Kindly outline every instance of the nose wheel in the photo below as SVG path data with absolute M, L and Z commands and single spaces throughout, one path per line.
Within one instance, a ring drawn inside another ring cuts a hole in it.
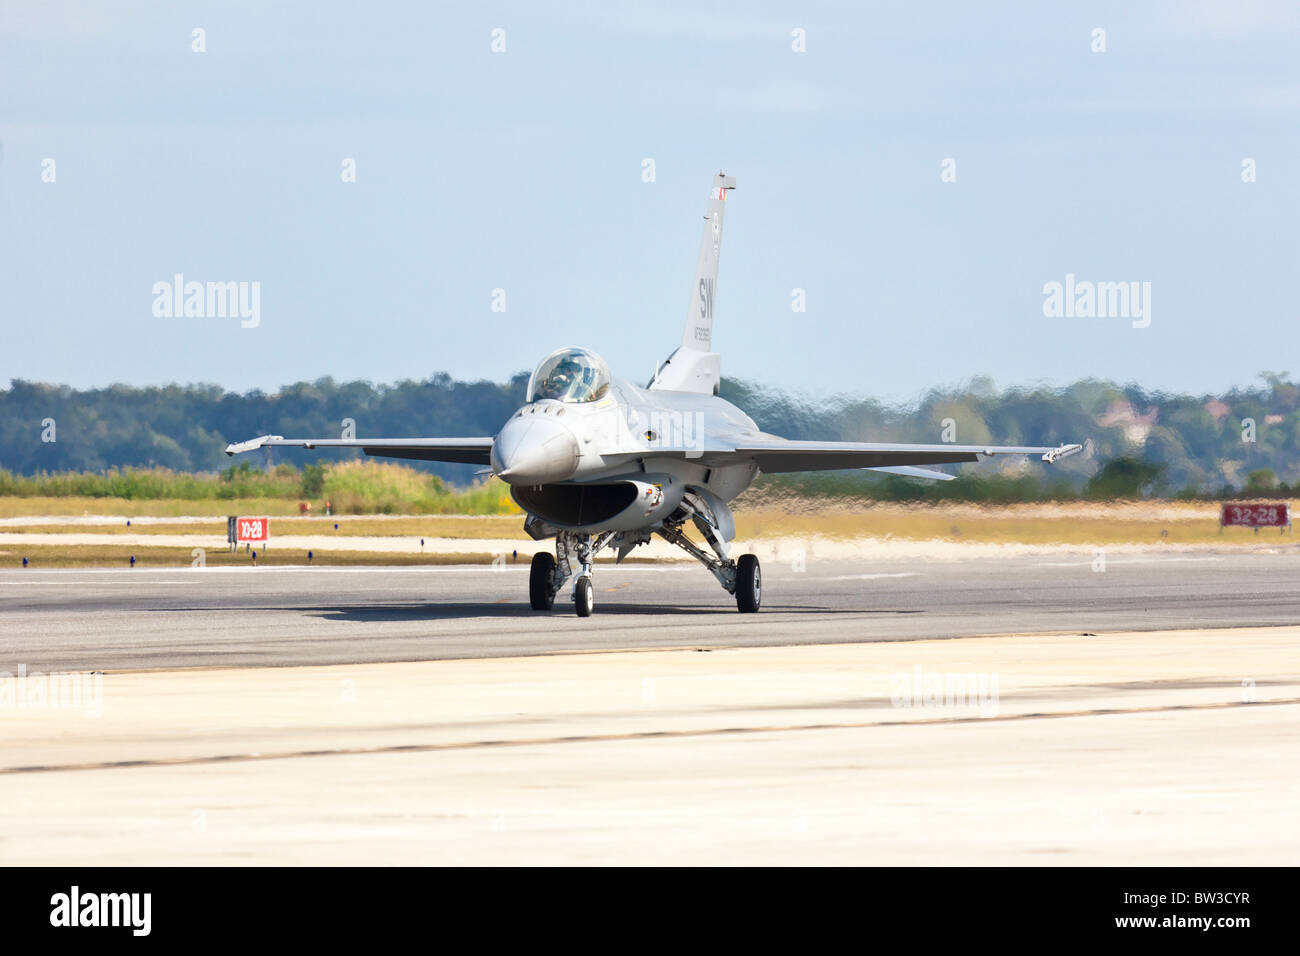
M 564 585 L 574 574 L 576 564 L 577 575 L 573 589 L 573 599 L 577 617 L 590 617 L 594 609 L 594 589 L 592 581 L 593 559 L 598 552 L 609 545 L 615 536 L 614 531 L 593 535 L 562 531 L 556 535 L 556 554 L 541 552 L 534 554 L 531 564 L 529 586 L 531 608 L 538 611 L 549 611 L 553 609 L 556 596 Z
M 594 608 L 594 590 L 591 578 L 584 574 L 577 580 L 574 592 L 574 598 L 576 614 L 580 617 L 590 617 Z

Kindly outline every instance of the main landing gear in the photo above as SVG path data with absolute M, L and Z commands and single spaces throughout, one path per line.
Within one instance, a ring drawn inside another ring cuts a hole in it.
M 738 608 L 742 613 L 753 613 L 759 610 L 761 603 L 761 570 L 757 557 L 752 554 L 746 554 L 741 556 L 736 565 L 736 585 L 735 592 Z
M 533 555 L 531 566 L 529 586 L 531 607 L 534 611 L 552 610 L 556 589 L 552 587 L 556 566 L 555 558 L 548 552 L 540 552 Z
M 716 526 L 701 510 L 685 505 L 686 511 L 676 513 L 656 532 L 664 539 L 676 545 L 702 563 L 715 577 L 726 591 L 735 596 L 740 613 L 756 613 L 761 605 L 761 572 L 758 558 L 752 554 L 744 554 L 737 561 L 728 558 L 728 548 Z M 682 529 L 687 517 L 691 519 L 714 553 L 710 555 L 685 536 Z
M 556 556 L 543 552 L 534 555 L 531 563 L 529 590 L 531 607 L 536 611 L 553 610 L 556 595 L 578 568 L 572 594 L 575 611 L 579 617 L 589 617 L 594 609 L 594 589 L 592 581 L 592 565 L 595 555 L 607 546 L 617 547 L 620 558 L 637 545 L 650 541 L 650 532 L 607 532 L 595 535 L 561 531 L 556 534 Z M 654 533 L 681 548 L 704 565 L 735 600 L 740 613 L 756 613 L 761 605 L 761 571 L 758 557 L 748 553 L 733 561 L 728 557 L 726 544 L 715 525 L 701 512 L 686 505 L 667 520 Z M 682 529 L 687 518 L 692 519 L 714 553 L 709 554 L 684 535 Z

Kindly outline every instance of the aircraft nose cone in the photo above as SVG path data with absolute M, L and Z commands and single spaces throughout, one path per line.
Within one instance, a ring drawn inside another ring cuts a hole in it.
M 514 485 L 535 485 L 564 480 L 572 476 L 577 467 L 579 452 L 577 441 L 569 429 L 552 418 L 542 415 L 526 414 L 511 419 L 495 438 L 491 454 L 492 465 L 498 476 Z

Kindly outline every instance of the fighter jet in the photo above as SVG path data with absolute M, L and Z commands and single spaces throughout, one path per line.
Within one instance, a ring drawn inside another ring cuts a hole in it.
M 532 609 L 550 611 L 563 586 L 573 577 L 572 602 L 578 616 L 590 616 L 594 608 L 593 563 L 600 551 L 613 548 L 619 560 L 657 535 L 703 563 L 744 614 L 759 611 L 762 593 L 760 562 L 754 554 L 729 555 L 736 528 L 729 504 L 760 475 L 839 469 L 864 469 L 945 481 L 954 476 L 917 466 L 971 462 L 995 455 L 1034 455 L 1051 464 L 1081 449 L 1076 443 L 1057 447 L 793 441 L 763 432 L 741 409 L 719 397 L 720 355 L 712 350 L 716 284 L 726 201 L 737 182 L 723 172 L 713 179 L 682 340 L 643 387 L 614 377 L 597 352 L 577 347 L 558 348 L 539 363 L 529 380 L 525 401 L 494 437 L 428 438 L 289 439 L 271 435 L 227 446 L 229 455 L 265 447 L 358 448 L 370 456 L 486 465 L 489 472 L 509 484 L 512 497 L 526 513 L 524 529 L 535 541 L 554 540 L 555 554 L 543 550 L 532 557 L 529 592 Z M 701 543 L 685 534 L 688 523 L 700 533 Z

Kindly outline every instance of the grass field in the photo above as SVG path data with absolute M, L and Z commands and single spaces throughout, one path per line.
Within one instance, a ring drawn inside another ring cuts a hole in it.
M 874 538 L 955 542 L 1098 546 L 1117 544 L 1152 544 L 1253 545 L 1269 539 L 1290 542 L 1290 533 L 1282 534 L 1276 529 L 1260 530 L 1219 527 L 1219 505 L 1210 503 L 1141 502 L 1037 504 L 982 506 L 967 504 L 911 505 L 892 503 L 844 506 L 789 502 L 787 507 L 765 507 L 737 513 L 737 531 L 741 538 L 822 537 L 834 539 Z
M 1291 546 L 1290 532 L 1219 527 L 1216 503 L 1145 502 L 1030 504 L 991 507 L 966 504 L 918 505 L 855 502 L 850 504 L 789 500 L 776 504 L 757 500 L 753 508 L 737 507 L 738 540 L 756 545 L 767 541 L 777 548 L 817 540 L 864 543 L 867 548 L 887 547 L 890 541 L 932 543 L 936 552 L 951 553 L 963 544 L 1087 547 L 1172 545 L 1235 548 Z M 314 564 L 328 566 L 405 566 L 528 562 L 534 550 L 550 550 L 550 543 L 533 543 L 524 534 L 520 515 L 470 516 L 350 516 L 305 518 L 250 508 L 244 514 L 271 514 L 271 546 L 258 554 L 258 566 L 302 565 L 312 548 Z M 208 567 L 252 566 L 251 553 L 210 546 L 213 538 L 225 539 L 225 518 L 182 514 L 192 502 L 178 502 L 108 518 L 106 524 L 75 514 L 28 515 L 10 499 L 0 499 L 0 567 L 20 566 L 24 556 L 32 567 L 128 567 L 134 554 L 137 567 L 184 567 L 195 563 L 194 546 L 176 547 L 177 534 L 204 546 L 203 560 Z M 428 553 L 377 550 L 330 549 L 328 539 L 380 538 L 379 546 L 422 538 L 431 541 Z M 499 558 L 490 552 L 504 541 L 518 541 L 518 557 Z M 93 544 L 68 538 L 73 533 L 101 538 Z M 146 540 L 155 534 L 172 536 L 155 546 Z M 20 534 L 42 536 L 38 542 L 7 537 Z M 115 544 L 113 538 L 129 534 L 134 539 Z M 17 499 L 24 506 L 37 499 Z
M 233 514 L 299 517 L 298 499 L 272 498 L 198 499 L 134 499 L 115 497 L 70 496 L 66 497 L 34 496 L 0 496 L 0 517 L 112 515 L 125 517 L 148 516 L 152 517 L 211 516 L 218 518 Z M 512 501 L 497 501 L 497 496 L 484 494 L 479 497 L 494 503 L 481 509 L 436 513 L 455 517 L 495 516 L 519 519 L 520 511 Z M 324 521 L 323 508 L 317 503 L 313 510 L 313 515 Z M 347 517 L 364 516 L 365 512 L 348 511 Z M 336 516 L 343 516 L 343 509 L 336 507 Z M 402 511 L 394 510 L 388 514 L 402 515 Z
M 743 499 L 736 508 L 737 532 L 741 539 L 816 537 L 844 540 L 868 538 L 963 542 L 1086 545 L 1129 544 L 1255 544 L 1270 540 L 1290 541 L 1290 535 L 1270 529 L 1219 528 L 1217 503 L 1144 502 L 1033 504 L 986 507 L 968 504 L 910 505 L 895 503 L 836 504 L 795 500 L 746 508 Z M 262 500 L 224 513 L 272 516 L 272 537 L 290 535 L 421 537 L 432 539 L 524 538 L 521 515 L 455 516 L 450 515 L 301 517 L 278 512 Z M 126 514 L 104 510 L 110 499 L 96 499 L 93 514 L 118 514 L 121 522 L 89 525 L 75 521 L 79 512 L 64 509 L 33 512 L 26 508 L 45 499 L 0 498 L 0 518 L 9 518 L 0 533 L 40 533 L 55 536 L 68 533 L 225 535 L 225 517 L 215 516 L 209 521 L 126 523 L 131 518 L 203 517 L 211 512 L 188 506 L 215 502 L 132 502 Z
M 303 518 L 270 514 L 272 535 L 325 535 L 341 537 L 380 536 L 464 539 L 507 538 L 522 535 L 522 516 L 434 516 L 412 517 L 343 516 L 328 518 Z M 30 521 L 0 525 L 0 533 L 80 534 L 88 532 L 120 535 L 161 534 L 226 535 L 226 517 L 185 521 L 167 521 L 172 515 L 131 515 L 109 524 L 57 523 L 59 516 L 31 517 Z M 250 509 L 240 513 L 249 516 L 266 516 L 269 512 Z M 161 518 L 143 523 L 138 518 Z
M 282 464 L 268 471 L 255 468 L 247 460 L 218 473 L 184 473 L 162 468 L 128 468 L 94 472 L 59 472 L 20 476 L 0 468 L 0 500 L 7 509 L 3 515 L 106 514 L 139 515 L 220 515 L 250 512 L 279 515 L 297 514 L 300 502 L 310 504 L 316 513 L 323 513 L 325 502 L 331 502 L 334 514 L 426 514 L 481 515 L 520 513 L 503 481 L 483 480 L 462 488 L 448 486 L 437 477 L 399 463 L 354 460 L 301 469 Z
M 217 499 L 132 499 L 116 497 L 67 496 L 7 496 L 0 496 L 0 518 L 35 516 L 43 517 L 97 515 L 177 517 L 209 515 L 220 518 L 232 514 L 287 516 L 299 514 L 297 502 L 290 499 L 259 498 Z

